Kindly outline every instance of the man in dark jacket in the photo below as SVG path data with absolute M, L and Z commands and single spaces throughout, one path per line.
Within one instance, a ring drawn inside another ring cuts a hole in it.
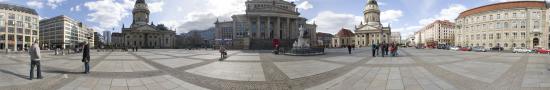
M 383 43 L 381 48 L 380 48 L 382 52 L 379 54 L 381 54 L 383 58 L 384 57 L 388 54 L 386 54 L 388 51 L 388 46 L 389 48 L 388 44 L 384 43 Z
M 372 50 L 372 56 L 375 57 L 376 57 L 376 53 L 378 49 L 378 46 L 376 44 L 372 44 L 371 46 Z
M 84 73 L 88 74 L 89 72 L 90 66 L 89 68 L 90 56 L 89 44 L 86 42 L 84 42 L 83 47 L 83 57 L 82 62 L 84 63 L 84 67 L 85 69 Z
M 352 48 L 352 46 L 350 45 L 347 46 L 349 54 L 351 54 Z

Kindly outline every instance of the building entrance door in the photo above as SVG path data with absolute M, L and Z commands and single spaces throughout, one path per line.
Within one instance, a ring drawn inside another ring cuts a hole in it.
M 539 39 L 538 38 L 534 38 L 533 41 L 533 47 L 539 46 Z

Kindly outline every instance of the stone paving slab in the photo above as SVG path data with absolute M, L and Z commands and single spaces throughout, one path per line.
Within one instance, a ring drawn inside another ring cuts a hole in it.
M 185 71 L 187 72 L 209 77 L 214 78 L 230 80 L 245 81 L 264 81 L 266 80 L 264 74 L 261 64 L 261 63 L 238 62 L 215 62 L 210 64 L 209 64 L 195 68 Z
M 175 68 L 189 65 L 198 63 L 203 62 L 202 60 L 198 60 L 183 58 L 175 58 L 173 59 L 165 59 L 153 60 L 153 61 L 161 64 L 165 66 L 172 67 L 170 68 Z
M 70 70 L 71 69 L 82 68 L 83 66 L 83 62 L 80 60 L 55 60 L 53 61 L 41 61 L 41 64 L 44 66 L 54 67 L 57 68 L 61 68 Z
M 156 68 L 142 61 L 102 61 L 96 66 L 90 66 L 93 67 L 91 71 L 106 72 L 135 72 L 146 71 L 150 71 L 157 70 Z
M 499 77 L 511 67 L 511 65 L 499 63 L 492 63 L 473 61 L 468 61 L 466 62 L 462 62 L 450 64 L 438 65 L 442 68 L 463 76 L 478 80 L 488 83 L 492 83 L 494 81 Z
M 0 87 L 5 86 L 19 85 L 23 85 L 31 83 L 40 81 L 40 79 L 28 80 L 29 79 L 29 75 L 30 65 L 28 64 L 16 64 L 12 65 L 0 65 Z M 47 78 L 52 78 L 57 75 L 59 75 L 58 73 L 54 73 L 42 72 L 44 79 Z M 48 71 L 50 69 L 40 68 L 44 71 Z M 35 71 L 35 77 L 33 78 L 36 78 L 36 73 Z
M 149 55 L 148 56 L 144 56 L 142 57 L 149 60 L 160 59 L 166 59 L 175 58 L 171 56 L 161 55 Z
M 425 62 L 430 63 L 444 63 L 451 62 L 460 61 L 464 59 L 454 57 L 442 56 L 428 56 L 424 57 L 418 57 Z
M 235 56 L 231 56 L 225 59 L 225 61 L 261 61 L 260 57 L 258 56 L 242 56 L 239 55 Z
M 209 90 L 209 89 L 198 86 L 178 79 L 172 76 L 168 75 L 163 75 L 161 76 L 157 76 L 144 78 L 122 79 L 103 78 L 83 77 L 77 79 L 73 81 L 59 89 L 60 90 L 117 90 L 121 89 L 128 90 Z
M 138 58 L 132 55 L 110 55 L 105 58 L 107 60 L 138 60 Z
M 53 56 L 49 53 L 45 53 L 42 62 L 44 73 L 47 79 L 35 80 L 27 80 L 29 65 L 28 55 L 23 54 L 9 55 L 0 55 L 0 64 L 0 89 L 17 90 L 34 90 L 38 89 L 55 90 L 59 89 L 82 90 L 90 89 L 101 90 L 151 90 L 152 87 L 156 90 L 168 89 L 177 90 L 198 90 L 202 89 L 229 90 L 299 90 L 303 89 L 314 90 L 330 89 L 335 90 L 468 90 L 550 90 L 550 55 L 542 54 L 525 54 L 485 52 L 469 52 L 428 49 L 418 49 L 402 48 L 400 57 L 370 57 L 370 49 L 358 48 L 350 56 L 345 49 L 327 49 L 328 54 L 321 56 L 294 56 L 274 55 L 265 51 L 247 51 L 233 50 L 229 51 L 230 57 L 225 61 L 217 61 L 219 54 L 217 50 L 189 50 L 167 49 L 140 49 L 140 52 L 92 52 L 92 74 L 70 73 L 74 71 L 82 71 L 81 55 L 75 54 L 60 56 Z M 64 73 L 69 75 L 67 79 L 61 78 Z
M 413 64 L 415 63 L 411 58 L 407 57 L 375 57 L 375 58 L 367 62 L 366 64 Z
M 283 72 L 292 79 L 309 76 L 322 73 L 325 72 L 336 69 L 337 68 L 341 67 L 344 65 L 329 63 L 312 60 L 307 60 L 306 61 L 302 61 L 282 62 L 275 62 L 275 65 Z
M 366 57 L 362 57 L 348 56 L 339 56 L 335 57 L 332 57 L 320 59 L 323 60 L 335 62 L 348 63 L 354 63 L 359 61 L 365 58 Z
M 219 56 L 219 54 L 217 55 L 200 55 L 192 56 L 191 58 L 203 59 L 208 60 L 218 59 L 222 56 Z
M 309 88 L 305 90 L 372 90 L 370 89 L 379 90 L 456 90 L 456 88 L 442 79 L 432 74 L 424 68 L 420 67 L 401 67 L 381 68 L 377 67 L 373 68 L 367 67 L 359 67 L 339 77 L 332 80 L 316 86 Z

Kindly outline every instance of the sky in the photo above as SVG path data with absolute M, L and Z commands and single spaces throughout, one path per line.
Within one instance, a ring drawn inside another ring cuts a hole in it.
M 20 5 L 29 7 L 37 10 L 41 19 L 45 19 L 61 15 L 65 15 L 82 22 L 99 32 L 110 30 L 114 32 L 120 32 L 120 28 L 124 25 L 127 27 L 131 24 L 132 18 L 131 11 L 136 0 L 0 0 L 0 2 Z M 214 26 L 214 22 L 218 19 L 222 21 L 230 20 L 231 15 L 238 14 L 244 14 L 246 0 L 146 0 L 149 6 L 151 12 L 150 21 L 156 24 L 164 24 L 178 33 L 184 33 L 193 30 L 203 30 Z M 378 0 L 381 11 L 381 19 L 384 26 L 390 25 L 393 32 L 401 32 L 403 37 L 410 35 L 424 26 L 436 20 L 448 20 L 453 21 L 458 16 L 460 12 L 473 8 L 494 3 L 512 1 L 527 1 L 525 0 Z M 353 30 L 355 25 L 357 25 L 363 21 L 363 11 L 367 0 L 286 0 L 284 1 L 295 2 L 302 17 L 308 18 L 308 23 L 316 23 L 318 26 L 317 31 L 334 34 L 338 32 L 341 28 L 344 28 Z M 527 0 L 530 1 L 544 1 L 542 0 Z

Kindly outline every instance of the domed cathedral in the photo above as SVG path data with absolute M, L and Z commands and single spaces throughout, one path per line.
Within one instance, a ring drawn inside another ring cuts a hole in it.
M 127 28 L 123 25 L 122 28 L 122 42 L 113 42 L 116 43 L 121 43 L 122 47 L 130 47 L 147 48 L 151 49 L 156 48 L 174 48 L 175 35 L 176 35 L 175 31 L 168 28 L 165 25 L 161 24 L 155 25 L 152 21 L 149 25 L 149 20 L 150 10 L 149 12 L 148 6 L 145 0 L 137 0 L 135 4 L 134 8 L 132 12 L 133 16 L 133 20 L 131 26 Z
M 383 26 L 380 21 L 380 16 L 381 10 L 380 12 L 379 7 L 376 0 L 368 0 L 364 11 L 364 20 L 366 23 L 361 22 L 359 26 L 360 27 L 356 27 L 355 34 L 355 43 L 356 47 L 366 47 L 372 44 L 391 43 L 390 41 L 391 33 L 391 28 L 389 25 L 386 27 Z
M 300 14 L 294 2 L 290 2 L 283 0 L 248 0 L 245 2 L 246 6 L 246 14 L 240 14 L 231 16 L 232 21 L 215 21 L 215 42 L 216 46 L 223 46 L 227 48 L 240 49 L 261 49 L 265 50 L 274 48 L 274 42 L 278 42 L 282 48 L 287 48 L 292 47 L 292 43 L 297 40 L 299 33 L 299 29 L 302 25 L 306 31 L 305 37 L 310 39 L 311 46 L 316 46 L 317 43 L 316 38 L 316 24 L 306 24 L 307 19 L 299 16 Z

